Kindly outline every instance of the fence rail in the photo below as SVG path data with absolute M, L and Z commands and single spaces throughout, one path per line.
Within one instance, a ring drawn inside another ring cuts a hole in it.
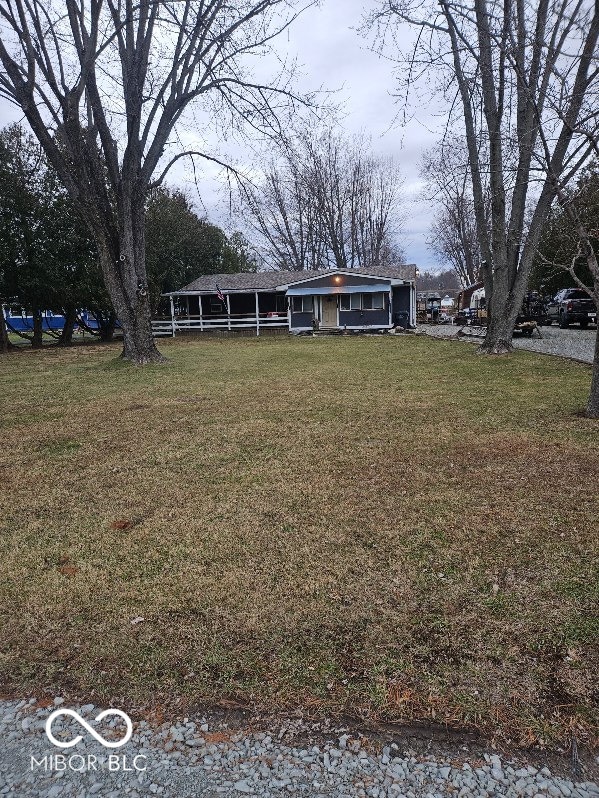
M 213 318 L 185 317 L 172 319 L 168 318 L 152 320 L 152 327 L 154 336 L 175 336 L 177 332 L 181 332 L 190 330 L 199 331 L 224 330 L 255 329 L 258 335 L 261 328 L 288 328 L 288 321 L 287 316 L 263 314 L 258 317 L 254 316 L 241 316 L 235 315 Z

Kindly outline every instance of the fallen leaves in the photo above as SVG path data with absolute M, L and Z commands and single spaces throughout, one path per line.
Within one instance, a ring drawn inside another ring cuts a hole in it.
M 58 571 L 64 576 L 73 577 L 78 573 L 80 569 L 73 565 L 67 564 L 58 567 Z
M 111 529 L 116 530 L 122 531 L 130 529 L 133 525 L 133 521 L 129 519 L 120 519 L 113 521 L 110 525 Z

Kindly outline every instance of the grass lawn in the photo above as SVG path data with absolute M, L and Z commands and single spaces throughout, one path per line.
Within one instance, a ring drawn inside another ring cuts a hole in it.
M 498 360 L 477 356 L 472 346 L 417 337 L 301 338 L 279 337 L 161 341 L 168 365 L 136 369 L 116 360 L 118 345 L 15 353 L 0 359 L 2 450 L 0 457 L 0 685 L 6 691 L 122 700 L 124 707 L 233 700 L 272 708 L 301 706 L 314 711 L 338 711 L 406 722 L 432 721 L 479 729 L 515 744 L 563 740 L 572 729 L 580 741 L 597 739 L 599 694 L 598 545 L 599 425 L 580 416 L 590 384 L 590 368 L 522 351 Z

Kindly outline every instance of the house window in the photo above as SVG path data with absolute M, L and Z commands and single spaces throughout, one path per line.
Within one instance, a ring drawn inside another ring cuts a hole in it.
M 361 310 L 362 306 L 361 302 L 362 296 L 360 293 L 354 293 L 348 294 L 341 295 L 340 300 L 340 309 L 345 311 L 354 310 Z
M 357 293 L 341 295 L 340 310 L 377 310 L 384 309 L 384 293 Z
M 313 313 L 313 296 L 294 296 L 293 299 L 293 304 L 292 309 L 294 313 Z
M 377 309 L 384 310 L 385 306 L 385 296 L 383 292 L 379 293 L 373 294 L 373 309 Z
M 216 298 L 210 297 L 210 314 L 220 314 L 225 312 L 225 308 L 222 302 Z

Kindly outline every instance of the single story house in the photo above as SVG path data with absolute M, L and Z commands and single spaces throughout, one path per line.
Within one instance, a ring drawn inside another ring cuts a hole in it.
M 315 325 L 324 330 L 387 330 L 396 326 L 413 327 L 416 322 L 416 268 L 413 264 L 363 269 L 299 271 L 270 271 L 251 273 L 204 275 L 179 290 L 164 295 L 170 299 L 170 316 L 153 322 L 155 334 L 170 334 L 189 329 L 205 331 L 222 330 L 255 329 L 258 336 L 262 329 L 272 327 L 286 328 L 293 333 L 312 331 Z

